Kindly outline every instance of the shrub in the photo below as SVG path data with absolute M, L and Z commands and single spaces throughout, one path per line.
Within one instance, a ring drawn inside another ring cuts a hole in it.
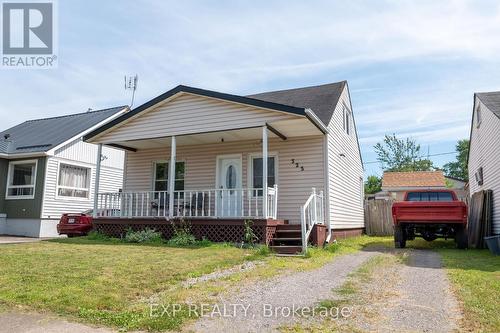
M 172 221 L 173 232 L 173 236 L 168 242 L 169 245 L 181 247 L 184 246 L 191 246 L 197 243 L 197 242 L 194 236 L 191 232 L 191 226 L 185 220 L 181 219 L 177 225 Z
M 110 237 L 98 231 L 94 230 L 93 230 L 88 233 L 87 238 L 89 240 L 102 241 L 106 241 L 110 240 Z
M 244 228 L 245 228 L 244 232 L 244 236 L 243 240 L 242 247 L 254 247 L 255 243 L 258 239 L 258 238 L 255 234 L 252 228 L 253 222 L 252 220 L 245 220 L 244 223 Z
M 155 229 L 145 228 L 144 230 L 134 231 L 130 228 L 129 228 L 126 233 L 125 238 L 124 236 L 124 241 L 130 243 L 158 243 L 162 242 L 161 233 L 154 230 Z

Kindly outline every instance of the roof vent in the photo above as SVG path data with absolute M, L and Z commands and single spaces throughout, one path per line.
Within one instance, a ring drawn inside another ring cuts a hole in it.
M 87 111 L 88 112 L 94 111 L 93 110 L 93 109 L 89 107 Z
M 6 133 L 5 135 L 4 133 L 4 139 L 7 140 L 10 138 L 10 134 Z

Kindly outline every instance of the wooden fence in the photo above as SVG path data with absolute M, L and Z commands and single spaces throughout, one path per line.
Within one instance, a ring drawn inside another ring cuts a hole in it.
M 372 236 L 388 236 L 393 235 L 393 229 L 392 208 L 393 200 L 365 200 L 364 206 L 365 216 L 365 222 L 366 234 Z

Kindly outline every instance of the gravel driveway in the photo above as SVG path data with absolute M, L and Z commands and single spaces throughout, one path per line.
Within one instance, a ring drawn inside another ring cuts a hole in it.
M 459 329 L 458 325 L 461 315 L 459 305 L 452 293 L 446 273 L 442 268 L 441 258 L 438 253 L 427 250 L 410 250 L 407 265 L 401 265 L 400 274 L 400 282 L 396 287 L 399 297 L 391 302 L 392 306 L 386 307 L 386 313 L 390 319 L 389 324 L 390 328 L 395 331 L 442 332 L 451 332 Z
M 269 316 L 269 308 L 272 312 L 276 310 L 280 311 L 282 307 L 293 307 L 297 308 L 308 307 L 314 307 L 319 301 L 332 298 L 333 294 L 332 289 L 340 287 L 345 281 L 349 273 L 355 270 L 369 258 L 378 254 L 377 252 L 361 252 L 339 257 L 319 269 L 305 272 L 296 273 L 286 276 L 280 276 L 264 282 L 260 282 L 250 286 L 239 295 L 220 300 L 221 306 L 233 309 L 232 304 L 241 304 L 249 307 L 247 311 L 241 308 L 236 309 L 235 316 L 231 311 L 228 317 L 218 316 L 214 318 L 202 318 L 189 329 L 198 332 L 266 332 L 273 331 L 282 324 L 288 324 L 300 318 L 285 315 Z M 267 310 L 262 309 L 265 303 Z

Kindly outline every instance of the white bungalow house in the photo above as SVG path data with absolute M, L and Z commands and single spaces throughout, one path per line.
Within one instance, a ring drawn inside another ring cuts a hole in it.
M 155 98 L 86 135 L 84 141 L 102 146 L 121 147 L 125 152 L 125 168 L 123 193 L 105 193 L 101 190 L 95 202 L 95 224 L 98 229 L 113 234 L 122 233 L 128 227 L 139 228 L 148 225 L 160 230 L 168 237 L 172 232 L 169 220 L 179 218 L 189 220 L 197 236 L 216 240 L 241 241 L 245 220 L 251 220 L 261 241 L 287 247 L 290 252 L 307 243 L 309 235 L 319 243 L 332 233 L 342 236 L 360 234 L 364 226 L 363 201 L 363 171 L 357 135 L 347 81 L 337 83 L 244 96 L 223 93 L 180 85 Z M 311 236 L 314 225 L 320 231 Z M 98 176 L 96 188 L 100 188 Z
M 483 190 L 493 190 L 493 195 L 492 230 L 494 234 L 500 234 L 500 127 L 500 92 L 490 92 L 486 93 L 476 93 L 474 96 L 474 103 L 470 137 L 470 146 L 468 162 L 470 195 Z
M 121 106 L 113 108 L 49 118 L 30 120 L 0 132 L 0 234 L 36 237 L 49 237 L 58 236 L 56 226 L 63 213 L 80 213 L 93 208 L 97 149 L 97 145 L 82 142 L 82 136 L 125 113 L 129 107 Z M 108 145 L 102 151 L 101 175 L 100 179 L 101 189 L 108 191 L 117 191 L 122 187 L 124 152 Z

